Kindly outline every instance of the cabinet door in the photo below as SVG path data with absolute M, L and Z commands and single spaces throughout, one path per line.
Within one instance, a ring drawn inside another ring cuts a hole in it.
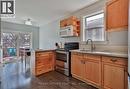
M 114 29 L 115 30 L 117 28 L 127 28 L 128 24 L 128 0 L 112 0 L 109 2 L 108 3 L 106 7 L 106 22 L 107 30 L 110 31 Z
M 126 83 L 125 77 L 125 73 L 124 69 L 125 71 L 124 67 L 114 66 L 108 64 L 104 64 L 103 67 L 103 84 L 105 89 L 126 89 L 125 86 L 125 81 Z
M 71 71 L 72 75 L 73 75 L 81 79 L 83 79 L 84 69 L 84 64 L 82 56 L 72 55 L 71 64 Z
M 86 81 L 87 81 L 96 85 L 99 86 L 101 85 L 101 66 L 100 62 L 96 61 L 86 61 L 85 64 L 85 72 L 86 76 L 85 77 Z
M 40 53 L 36 53 L 36 58 L 35 71 L 36 76 L 40 75 L 41 74 L 54 70 L 54 56 L 53 52 L 38 52 Z
M 50 56 L 49 60 L 50 58 L 51 67 L 52 65 L 52 70 L 54 70 L 55 66 L 55 54 L 54 53 L 50 53 L 49 58 Z

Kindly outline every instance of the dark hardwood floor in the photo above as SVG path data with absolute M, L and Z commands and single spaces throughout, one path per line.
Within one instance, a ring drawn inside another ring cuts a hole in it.
M 38 77 L 35 77 L 31 75 L 30 68 L 27 68 L 26 71 L 24 67 L 23 69 L 23 63 L 22 65 L 20 61 L 19 63 L 15 64 L 17 63 L 6 64 L 4 68 L 0 71 L 1 75 L 1 81 L 2 81 L 0 85 L 0 89 L 97 89 L 93 87 L 82 82 L 71 77 L 67 77 L 57 72 L 55 72 L 55 71 L 44 74 Z

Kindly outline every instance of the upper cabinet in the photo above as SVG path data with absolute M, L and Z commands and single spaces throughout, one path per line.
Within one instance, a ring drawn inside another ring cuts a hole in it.
M 107 31 L 116 31 L 126 29 L 128 28 L 128 1 L 130 0 L 109 0 L 106 5 L 106 27 Z
M 64 19 L 60 21 L 60 30 L 61 28 L 60 32 L 60 36 L 63 37 L 77 36 L 81 35 L 80 34 L 80 21 L 77 17 L 73 16 L 70 17 L 65 19 Z

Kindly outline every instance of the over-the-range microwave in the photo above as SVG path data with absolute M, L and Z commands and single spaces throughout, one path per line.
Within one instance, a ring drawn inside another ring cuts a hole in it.
M 69 37 L 74 36 L 74 29 L 72 25 L 71 25 L 69 26 L 68 26 L 61 28 L 59 33 L 60 37 Z

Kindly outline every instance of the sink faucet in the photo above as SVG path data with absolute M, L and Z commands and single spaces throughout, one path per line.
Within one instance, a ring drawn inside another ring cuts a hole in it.
M 87 46 L 90 41 L 91 43 L 91 51 L 93 51 L 95 49 L 92 39 L 88 39 L 86 43 L 87 43 Z

